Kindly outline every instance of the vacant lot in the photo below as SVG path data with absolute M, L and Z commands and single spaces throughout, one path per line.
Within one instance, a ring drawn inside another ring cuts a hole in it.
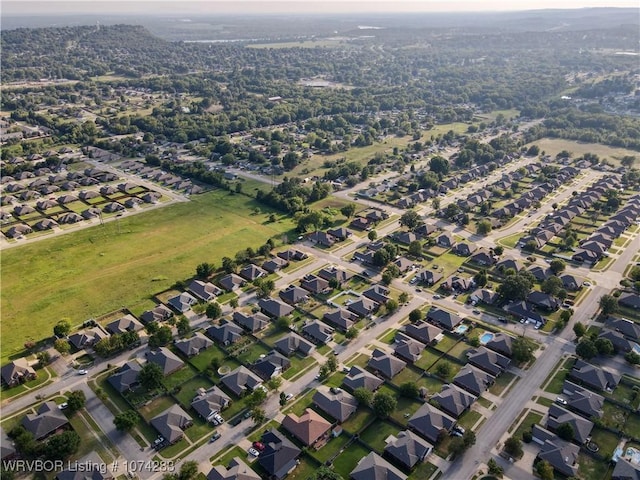
M 629 149 L 612 147 L 606 145 L 591 143 L 585 143 L 571 140 L 561 139 L 543 138 L 531 143 L 539 146 L 540 150 L 545 152 L 553 157 L 561 151 L 565 150 L 571 153 L 574 159 L 587 153 L 597 154 L 602 159 L 606 159 L 615 165 L 620 166 L 619 160 L 623 157 L 629 155 L 638 157 L 638 152 Z
M 269 211 L 245 196 L 216 191 L 192 197 L 192 201 L 124 218 L 118 221 L 7 250 L 2 253 L 2 277 L 1 308 L 3 312 L 0 331 L 3 340 L 2 363 L 10 356 L 20 352 L 25 341 L 37 340 L 52 334 L 52 325 L 65 316 L 73 325 L 125 306 L 133 309 L 140 302 L 148 302 L 149 296 L 166 289 L 178 280 L 183 280 L 195 274 L 196 265 L 205 261 L 219 265 L 223 256 L 234 256 L 237 251 L 250 246 L 256 248 L 270 238 L 292 229 L 291 221 L 268 222 Z M 253 214 L 257 206 L 263 213 Z

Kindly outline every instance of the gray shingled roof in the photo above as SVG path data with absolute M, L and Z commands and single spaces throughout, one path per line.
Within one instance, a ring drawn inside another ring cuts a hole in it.
M 350 476 L 352 480 L 406 480 L 407 476 L 395 467 L 374 452 L 371 452 L 359 461 L 355 468 L 351 471 Z

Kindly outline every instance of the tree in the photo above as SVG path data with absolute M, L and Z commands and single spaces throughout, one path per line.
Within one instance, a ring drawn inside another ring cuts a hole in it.
M 277 391 L 282 384 L 282 378 L 277 376 L 278 377 L 273 377 L 271 378 L 266 382 L 269 389 L 276 391 Z
M 180 336 L 184 336 L 188 334 L 191 330 L 191 326 L 189 320 L 183 315 L 181 315 L 176 324 L 177 329 Z
M 389 299 L 386 303 L 385 305 L 386 311 L 390 314 L 394 313 L 398 308 L 398 306 L 399 306 L 397 301 L 393 299 Z
M 409 294 L 406 292 L 402 292 L 399 296 L 399 303 L 404 305 L 405 304 L 409 301 Z
M 248 406 L 255 407 L 261 405 L 265 401 L 267 397 L 267 393 L 265 389 L 261 388 L 256 388 L 251 394 L 248 399 Z
M 275 321 L 276 327 L 280 330 L 288 330 L 291 324 L 291 322 L 288 318 L 284 317 L 280 317 Z
M 223 257 L 222 260 L 222 268 L 226 273 L 230 274 L 235 272 L 236 264 L 234 260 L 229 257 Z
M 336 472 L 327 467 L 323 465 L 318 468 L 310 479 L 311 480 L 344 480 L 342 476 Z
M 114 418 L 114 424 L 117 430 L 122 431 L 129 431 L 134 428 L 137 424 L 139 420 L 139 416 L 137 412 L 133 410 L 128 410 L 117 414 Z
M 498 286 L 497 291 L 502 297 L 508 300 L 524 300 L 529 293 L 532 287 L 532 280 L 526 276 L 519 273 L 514 274 L 516 275 L 510 275 L 506 277 L 502 284 Z
M 634 365 L 640 365 L 640 354 L 637 353 L 633 351 L 628 351 L 624 356 L 625 359 L 629 364 Z
M 555 295 L 562 289 L 563 285 L 562 281 L 556 276 L 550 276 L 542 282 L 541 287 L 541 291 L 550 295 Z
M 419 396 L 419 388 L 415 382 L 406 382 L 399 386 L 399 391 L 401 395 L 410 398 L 415 398 Z
M 475 282 L 478 287 L 484 287 L 488 282 L 488 278 L 487 271 L 484 269 L 476 273 L 473 278 Z
M 216 302 L 212 302 L 207 305 L 205 312 L 206 316 L 211 319 L 215 319 L 219 318 L 222 314 L 222 309 L 220 305 Z
M 609 315 L 617 312 L 619 309 L 618 299 L 611 295 L 603 295 L 599 301 L 600 308 L 603 315 Z
M 555 478 L 554 474 L 554 470 L 550 463 L 546 460 L 542 460 L 537 463 L 535 467 L 537 473 L 542 480 L 552 480 Z
M 439 210 L 441 203 L 440 199 L 438 197 L 434 197 L 431 203 L 432 208 L 437 211 L 438 210 Z
M 574 431 L 573 426 L 569 423 L 562 423 L 556 428 L 556 432 L 559 437 L 567 441 L 571 441 L 573 439 L 574 435 Z
M 416 211 L 412 210 L 407 210 L 400 218 L 399 223 L 410 230 L 414 230 L 420 223 L 421 219 L 419 215 Z
M 475 432 L 471 431 L 473 430 L 467 429 L 469 430 L 466 430 L 462 437 L 463 443 L 466 449 L 470 448 L 471 446 L 475 445 L 476 441 L 476 437 Z
M 162 385 L 162 381 L 164 377 L 163 372 L 161 368 L 157 363 L 147 362 L 141 369 L 138 378 L 140 384 L 148 390 L 152 390 L 157 388 Z
M 373 258 L 373 264 L 378 267 L 383 267 L 387 265 L 391 259 L 388 250 L 381 248 L 374 253 Z
M 163 480 L 193 480 L 198 474 L 198 463 L 195 461 L 187 461 L 182 464 L 179 472 L 166 474 L 163 476 Z
M 451 364 L 448 362 L 443 360 L 443 361 L 438 362 L 435 372 L 436 374 L 442 378 L 448 378 L 451 373 Z
M 260 424 L 264 422 L 266 418 L 266 414 L 265 410 L 259 407 L 254 407 L 251 411 L 251 417 L 254 422 L 256 425 Z
M 204 262 L 196 266 L 196 275 L 201 279 L 207 279 L 214 273 L 215 269 L 215 268 L 212 264 L 205 262 Z
M 364 387 L 359 387 L 354 390 L 353 394 L 357 401 L 359 405 L 367 406 L 371 406 L 373 399 L 373 393 L 369 390 Z
M 377 232 L 374 230 L 370 230 L 367 235 L 368 239 L 371 241 L 375 241 L 377 238 Z
M 334 372 L 337 370 L 338 364 L 337 360 L 336 360 L 335 356 L 329 356 L 325 364 L 326 364 L 330 372 Z
M 352 203 L 349 203 L 341 208 L 340 210 L 343 215 L 348 218 L 350 218 L 355 214 L 356 208 L 356 204 Z
M 588 360 L 594 357 L 598 354 L 598 350 L 592 340 L 588 338 L 582 338 L 576 347 L 575 351 L 577 355 L 583 358 Z
M 390 285 L 392 282 L 394 277 L 392 272 L 388 270 L 385 270 L 381 276 L 381 280 L 384 285 Z
M 505 442 L 504 447 L 504 451 L 510 455 L 514 458 L 520 458 L 523 454 L 522 441 L 515 437 L 509 437 Z
M 409 315 L 409 319 L 411 323 L 415 323 L 419 321 L 423 318 L 422 312 L 418 309 L 415 309 L 411 311 Z
M 504 469 L 492 458 L 488 461 L 487 465 L 488 467 L 488 473 L 495 476 L 501 479 L 504 473 Z
M 394 396 L 389 393 L 385 392 L 377 392 L 373 397 L 372 403 L 372 407 L 374 411 L 379 417 L 383 418 L 387 418 L 395 409 L 397 405 L 397 402 Z
M 450 442 L 448 446 L 448 454 L 456 457 L 462 454 L 465 450 L 464 443 L 461 437 L 453 437 Z
M 48 365 L 51 361 L 51 356 L 49 352 L 45 350 L 37 353 L 37 358 L 40 366 L 44 367 L 44 366 Z
M 71 348 L 70 345 L 68 341 L 64 339 L 56 339 L 54 343 L 54 348 L 63 355 L 68 354 Z
M 281 392 L 279 398 L 279 402 L 280 406 L 282 406 L 286 405 L 287 401 L 286 394 L 283 392 Z
M 524 337 L 516 337 L 512 342 L 512 358 L 518 363 L 523 363 L 528 362 L 534 359 L 534 355 L 533 353 L 538 346 L 532 341 Z
M 478 234 L 482 235 L 486 235 L 490 233 L 492 228 L 491 222 L 488 220 L 482 220 L 477 223 L 477 225 L 476 229 Z
M 148 343 L 151 348 L 155 348 L 167 345 L 172 339 L 173 334 L 172 333 L 171 328 L 165 325 L 158 328 L 149 338 Z
M 81 390 L 71 391 L 67 396 L 67 405 L 68 403 L 67 411 L 72 414 L 81 409 L 85 407 L 86 399 L 84 392 Z
M 493 248 L 493 251 L 496 256 L 500 256 L 502 255 L 504 251 L 504 247 L 503 247 L 499 245 Z
M 450 166 L 449 162 L 446 158 L 439 156 L 433 156 L 429 162 L 429 170 L 437 174 L 446 175 L 449 171 Z
M 422 253 L 422 245 L 420 241 L 416 240 L 413 240 L 409 245 L 408 249 L 408 253 L 414 257 L 420 257 Z
M 345 336 L 346 338 L 350 340 L 355 338 L 358 336 L 359 332 L 359 331 L 356 326 L 352 326 L 346 331 Z
M 577 338 L 581 338 L 586 332 L 586 326 L 580 322 L 578 321 L 573 325 L 573 330 Z
M 566 269 L 566 264 L 563 260 L 559 259 L 555 259 L 550 262 L 550 270 L 554 273 L 552 274 L 557 275 L 562 272 Z
M 236 308 L 239 306 L 239 301 L 237 296 L 232 298 L 231 298 L 229 302 L 230 307 L 235 309 Z
M 600 355 L 612 355 L 615 351 L 614 347 L 612 343 L 609 339 L 601 337 L 595 340 L 594 344 L 597 350 Z
M 60 338 L 65 337 L 66 337 L 71 330 L 71 326 L 69 322 L 65 320 L 60 320 L 54 327 L 53 329 L 54 335 Z
M 53 436 L 49 438 L 44 447 L 45 457 L 50 460 L 62 460 L 76 452 L 80 445 L 80 436 L 75 431 L 71 430 Z

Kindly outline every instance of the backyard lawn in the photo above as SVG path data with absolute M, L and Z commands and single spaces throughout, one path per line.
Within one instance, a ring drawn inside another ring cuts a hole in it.
M 189 363 L 201 372 L 207 369 L 211 364 L 213 359 L 216 358 L 222 363 L 222 361 L 226 356 L 224 352 L 220 348 L 215 345 L 213 346 L 189 360 Z
M 337 437 L 333 437 L 322 447 L 317 451 L 312 452 L 312 456 L 322 463 L 324 463 L 334 457 L 346 444 L 350 439 L 349 435 L 343 433 Z
M 137 410 L 148 423 L 151 419 L 160 414 L 175 404 L 174 403 L 170 396 L 160 396 L 152 401 L 147 405 L 141 407 Z
M 611 477 L 612 470 L 607 462 L 603 461 L 599 461 L 581 452 L 578 457 L 578 471 L 581 478 L 588 479 L 598 479 L 605 480 Z
M 386 445 L 385 440 L 390 435 L 397 436 L 400 430 L 396 425 L 386 421 L 378 421 L 366 428 L 360 435 L 360 439 L 379 453 L 382 453 Z
M 214 384 L 206 377 L 200 376 L 196 376 L 182 385 L 179 392 L 175 394 L 176 399 L 178 400 L 184 409 L 188 409 L 199 388 L 209 389 Z
M 163 384 L 168 391 L 172 391 L 176 387 L 186 382 L 191 379 L 197 374 L 196 370 L 187 364 L 185 364 L 182 368 L 168 376 L 163 380 Z
M 424 462 L 419 464 L 419 466 L 409 475 L 408 480 L 427 480 L 438 470 L 437 466 L 429 462 Z
M 619 439 L 617 435 L 607 431 L 598 427 L 593 427 L 591 434 L 592 439 L 599 447 L 599 454 L 608 457 L 612 456 L 619 441 Z
M 357 442 L 355 442 L 349 446 L 346 450 L 335 459 L 333 465 L 333 469 L 345 479 L 350 478 L 350 473 L 355 467 L 359 460 L 369 454 L 369 450 L 365 447 Z
M 533 411 L 529 411 L 522 422 L 517 428 L 513 434 L 514 437 L 522 440 L 522 433 L 526 431 L 531 430 L 532 424 L 539 424 L 543 417 L 543 415 L 539 413 Z
M 419 360 L 414 364 L 417 366 L 425 370 L 426 370 L 432 365 L 440 358 L 441 354 L 440 352 L 434 353 L 436 352 L 428 347 L 423 350 L 423 351 Z
M 374 414 L 368 409 L 362 408 L 358 408 L 358 410 L 349 417 L 342 425 L 345 430 L 351 434 L 355 434 L 362 430 L 362 428 L 369 424 L 369 423 L 375 419 Z
M 623 430 L 625 433 L 635 438 L 640 438 L 640 415 L 637 413 L 631 413 L 628 417 Z

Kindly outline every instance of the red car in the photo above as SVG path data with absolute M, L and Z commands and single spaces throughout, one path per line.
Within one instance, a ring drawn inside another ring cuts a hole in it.
M 263 443 L 256 441 L 257 442 L 253 442 L 253 447 L 259 451 L 261 452 L 264 451 L 265 447 Z

